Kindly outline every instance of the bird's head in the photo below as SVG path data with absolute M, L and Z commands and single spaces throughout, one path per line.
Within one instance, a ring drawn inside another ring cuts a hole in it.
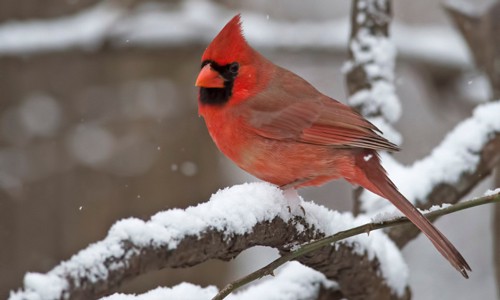
M 258 71 L 265 59 L 252 48 L 248 44 L 243 35 L 240 15 L 238 14 L 231 19 L 213 40 L 206 49 L 202 57 L 201 70 L 197 78 L 195 85 L 200 88 L 199 99 L 200 105 L 222 106 L 229 102 L 236 103 L 255 93 L 260 84 L 259 81 L 260 75 Z

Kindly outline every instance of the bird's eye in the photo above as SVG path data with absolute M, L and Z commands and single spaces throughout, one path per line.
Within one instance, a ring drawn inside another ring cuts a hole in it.
M 229 67 L 229 71 L 234 74 L 238 73 L 239 69 L 239 63 L 235 62 L 233 62 Z

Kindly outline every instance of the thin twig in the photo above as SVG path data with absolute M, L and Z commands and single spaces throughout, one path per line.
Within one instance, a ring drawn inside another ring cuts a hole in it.
M 251 282 L 268 275 L 273 275 L 276 269 L 287 262 L 331 244 L 347 238 L 364 233 L 368 233 L 373 230 L 376 230 L 399 225 L 411 223 L 406 217 L 399 217 L 375 223 L 369 223 L 343 231 L 341 231 L 333 235 L 302 245 L 298 249 L 280 257 L 262 268 L 242 278 L 232 282 L 225 286 L 212 300 L 221 300 L 235 290 Z M 440 209 L 424 214 L 428 218 L 431 220 L 438 217 L 466 209 L 486 204 L 500 202 L 500 192 L 496 194 L 485 196 L 462 202 Z

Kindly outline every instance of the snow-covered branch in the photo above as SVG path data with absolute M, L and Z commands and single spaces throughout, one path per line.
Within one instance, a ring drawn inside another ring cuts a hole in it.
M 392 157 L 388 155 L 382 155 L 383 163 L 394 182 L 406 197 L 420 208 L 425 209 L 437 204 L 448 203 L 456 203 L 483 179 L 490 174 L 494 167 L 500 160 L 500 154 L 498 150 L 500 146 L 500 101 L 483 104 L 475 109 L 473 115 L 456 126 L 436 148 L 426 157 L 413 163 L 409 166 L 404 166 L 400 164 Z M 365 191 L 361 198 L 363 211 L 372 214 L 394 210 L 393 206 L 388 206 L 386 201 L 371 193 Z M 403 246 L 420 232 L 412 227 L 400 227 L 391 230 L 390 236 L 394 239 L 399 246 Z
M 151 270 L 168 267 L 186 267 L 198 264 L 209 259 L 229 260 L 247 248 L 257 245 L 274 247 L 285 253 L 300 243 L 315 239 L 368 222 L 366 217 L 354 217 L 349 213 L 334 212 L 310 202 L 298 202 L 285 197 L 279 188 L 265 183 L 256 183 L 237 186 L 223 190 L 212 196 L 210 201 L 184 210 L 176 209 L 156 214 L 147 222 L 137 219 L 126 219 L 118 222 L 112 227 L 104 240 L 91 245 L 45 274 L 29 273 L 25 276 L 23 289 L 10 295 L 10 300 L 31 299 L 88 299 L 107 294 L 125 280 Z M 389 238 L 381 232 L 374 232 L 369 235 L 357 236 L 297 259 L 302 263 L 323 273 L 328 279 L 336 281 L 343 296 L 352 299 L 359 297 L 377 299 L 391 296 L 397 299 L 405 297 L 408 271 L 399 251 Z M 304 216 L 300 206 L 305 210 Z

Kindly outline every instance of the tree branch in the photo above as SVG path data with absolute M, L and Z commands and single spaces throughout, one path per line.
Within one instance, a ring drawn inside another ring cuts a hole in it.
M 279 267 L 285 263 L 299 258 L 307 254 L 347 238 L 357 235 L 372 232 L 370 231 L 406 224 L 415 227 L 406 217 L 402 216 L 397 218 L 369 223 L 336 233 L 336 234 L 302 245 L 297 249 L 279 258 L 262 268 L 240 279 L 229 284 L 218 293 L 212 300 L 221 300 L 238 288 L 242 286 L 265 276 L 270 275 Z M 500 193 L 496 193 L 471 200 L 463 202 L 450 206 L 432 211 L 424 214 L 429 220 L 434 220 L 438 217 L 477 206 L 488 204 L 496 203 L 500 202 Z
M 308 202 L 299 203 L 306 211 L 306 216 L 292 214 L 288 210 L 289 204 L 279 188 L 263 183 L 236 186 L 219 192 L 208 202 L 185 210 L 172 210 L 159 213 L 146 222 L 136 219 L 128 219 L 117 222 L 110 230 L 105 239 L 90 246 L 45 274 L 28 273 L 25 277 L 23 290 L 11 294 L 10 300 L 29 299 L 88 299 L 107 294 L 126 280 L 152 270 L 168 267 L 175 268 L 192 266 L 213 258 L 225 260 L 232 259 L 242 251 L 256 245 L 275 247 L 283 253 L 288 252 L 293 246 L 350 228 L 361 221 L 348 214 L 340 214 Z M 326 247 L 299 259 L 300 262 L 321 272 L 329 279 L 337 281 L 343 297 L 351 299 L 406 299 L 405 286 L 399 286 L 388 279 L 406 275 L 394 274 L 393 266 L 398 265 L 397 270 L 407 270 L 403 260 L 395 245 L 381 232 L 376 232 L 368 236 L 359 236 L 333 246 Z M 383 267 L 392 263 L 392 269 Z M 49 295 L 46 289 L 51 286 Z

